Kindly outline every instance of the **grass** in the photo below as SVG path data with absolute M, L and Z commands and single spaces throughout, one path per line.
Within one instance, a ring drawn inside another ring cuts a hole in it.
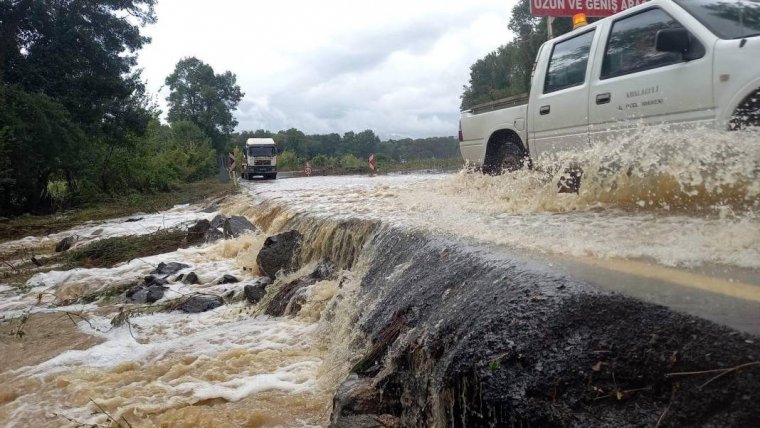
M 464 162 L 461 158 L 439 159 L 429 159 L 420 159 L 403 162 L 378 162 L 379 174 L 398 172 L 409 172 L 430 170 L 443 171 L 458 171 L 464 166 Z M 347 168 L 336 166 L 326 166 L 320 167 L 312 164 L 313 171 L 313 175 L 339 175 L 368 174 L 372 173 L 367 166 Z M 282 172 L 289 172 L 302 173 L 302 167 L 282 169 Z
M 153 213 L 168 209 L 177 204 L 197 203 L 207 199 L 220 197 L 234 193 L 238 190 L 228 183 L 220 183 L 215 178 L 192 183 L 182 184 L 172 191 L 149 194 L 134 194 L 126 196 L 118 197 L 87 205 L 77 209 L 49 215 L 24 215 L 0 224 L 0 242 L 17 239 L 27 236 L 41 236 L 66 230 L 89 221 L 95 221 L 127 216 L 140 212 L 147 213 Z
M 0 276 L 0 281 L 7 284 L 22 286 L 35 274 L 53 269 L 60 270 L 67 270 L 80 267 L 87 268 L 109 268 L 121 263 L 145 257 L 171 252 L 187 246 L 186 231 L 181 229 L 167 229 L 149 234 L 117 237 L 94 241 L 81 247 L 46 257 L 38 256 L 38 260 L 43 266 L 37 267 L 30 260 L 31 255 L 25 253 L 26 250 L 20 250 L 14 253 L 14 258 L 25 262 L 15 265 L 13 270 L 6 269 Z
M 95 241 L 84 246 L 70 251 L 64 255 L 64 269 L 70 269 L 78 267 L 93 268 L 109 268 L 121 263 L 144 257 L 172 252 L 186 245 L 186 231 L 179 229 L 168 229 L 151 234 L 116 237 Z

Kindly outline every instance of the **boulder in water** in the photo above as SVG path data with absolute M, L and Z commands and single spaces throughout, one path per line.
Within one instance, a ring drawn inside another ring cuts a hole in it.
M 224 237 L 223 233 L 217 228 L 212 226 L 211 222 L 204 219 L 199 221 L 194 225 L 188 228 L 187 239 L 188 244 L 195 245 L 203 243 L 212 243 Z
M 222 228 L 224 224 L 227 219 L 224 215 L 218 214 L 210 221 L 210 226 L 213 228 Z
M 186 284 L 200 284 L 200 282 L 199 278 L 195 272 L 191 272 L 185 276 L 181 281 Z
M 261 272 L 271 278 L 275 278 L 276 274 L 281 271 L 286 272 L 292 270 L 294 261 L 300 249 L 302 236 L 298 231 L 293 230 L 276 235 L 268 237 L 265 242 L 257 257 L 257 263 Z
M 330 427 L 401 427 L 400 420 L 391 414 L 397 413 L 401 405 L 398 399 L 381 393 L 379 389 L 372 385 L 372 379 L 366 378 L 360 378 L 355 374 L 351 374 L 340 386 L 334 397 L 333 404 L 333 415 Z
M 255 304 L 259 302 L 266 294 L 266 284 L 261 282 L 254 282 L 256 283 L 246 285 L 244 288 L 244 294 L 247 301 L 251 304 Z
M 248 220 L 242 216 L 234 216 L 225 220 L 223 224 L 223 231 L 225 239 L 236 238 L 245 233 L 256 230 L 256 227 Z
M 226 274 L 219 280 L 218 284 L 227 284 L 236 283 L 240 282 L 239 279 L 232 275 Z
M 168 288 L 161 285 L 151 285 L 149 286 L 140 286 L 132 287 L 127 291 L 126 296 L 132 301 L 143 304 L 146 303 L 152 304 L 164 297 L 165 292 Z
M 66 251 L 72 247 L 75 242 L 75 238 L 74 236 L 70 236 L 65 238 L 58 242 L 55 248 L 55 252 L 62 252 Z
M 176 309 L 188 313 L 199 313 L 214 309 L 224 304 L 223 298 L 219 296 L 197 294 L 189 297 L 176 306 Z
M 158 277 L 153 275 L 149 275 L 144 278 L 144 285 L 147 286 L 155 285 L 164 286 L 166 285 L 170 282 L 164 278 Z
M 189 268 L 190 266 L 186 264 L 176 262 L 172 262 L 168 263 L 161 262 L 156 269 L 149 273 L 153 275 L 170 275 L 174 274 L 183 269 Z

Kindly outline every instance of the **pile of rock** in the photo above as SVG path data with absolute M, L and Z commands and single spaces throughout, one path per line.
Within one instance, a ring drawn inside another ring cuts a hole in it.
M 219 214 L 210 221 L 204 219 L 199 221 L 188 229 L 187 238 L 188 244 L 193 245 L 214 242 L 221 239 L 229 239 L 236 238 L 245 233 L 249 233 L 255 231 L 256 227 L 243 216 L 235 216 L 229 217 Z
M 168 276 L 172 275 L 183 269 L 191 267 L 185 264 L 175 262 L 165 263 L 161 262 L 156 269 L 143 279 L 143 283 L 132 286 L 127 290 L 125 295 L 127 299 L 133 302 L 144 304 L 146 303 L 151 304 L 163 298 L 169 283 Z

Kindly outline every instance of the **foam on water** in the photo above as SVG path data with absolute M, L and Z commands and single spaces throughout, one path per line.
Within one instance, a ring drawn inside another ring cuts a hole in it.
M 102 342 L 84 350 L 67 350 L 44 362 L 0 374 L 0 421 L 9 426 L 34 426 L 70 424 L 104 424 L 108 419 L 101 406 L 117 419 L 123 417 L 133 426 L 171 425 L 176 426 L 320 426 L 325 423 L 334 389 L 345 374 L 347 359 L 324 368 L 325 356 L 345 347 L 338 344 L 352 332 L 348 298 L 333 298 L 351 289 L 350 285 L 339 291 L 337 281 L 321 281 L 302 291 L 304 309 L 298 316 L 274 318 L 260 314 L 260 309 L 239 303 L 226 305 L 201 314 L 187 314 L 177 311 L 131 316 L 127 324 L 116 328 L 110 324 L 121 305 L 90 304 L 67 307 L 54 306 L 64 297 L 81 295 L 139 281 L 161 262 L 181 262 L 191 266 L 173 275 L 196 272 L 202 283 L 193 285 L 172 281 L 162 300 L 178 299 L 195 292 L 227 295 L 229 291 L 240 295 L 244 284 L 258 276 L 255 259 L 264 239 L 264 235 L 248 234 L 239 238 L 144 258 L 110 268 L 80 269 L 39 273 L 28 281 L 26 291 L 3 287 L 0 291 L 9 297 L 0 310 L 7 316 L 53 311 L 74 311 L 88 319 L 77 324 L 81 332 L 98 337 Z M 218 284 L 224 274 L 232 274 L 243 281 L 236 284 Z M 305 275 L 315 268 L 310 264 L 294 275 Z M 329 310 L 331 322 L 321 323 L 322 313 Z M 271 286 L 275 289 L 286 278 Z
M 130 235 L 140 235 L 154 233 L 160 230 L 191 224 L 202 219 L 211 220 L 217 213 L 209 213 L 201 212 L 199 207 L 188 205 L 178 205 L 167 211 L 151 214 L 143 214 L 139 213 L 132 216 L 113 219 L 105 221 L 93 221 L 72 229 L 40 237 L 34 236 L 26 237 L 18 240 L 0 243 L 0 253 L 10 252 L 17 249 L 51 247 L 64 238 L 74 235 L 77 239 L 75 247 L 95 240 Z M 131 219 L 136 221 L 126 221 Z
M 374 219 L 529 251 L 585 257 L 608 258 L 643 258 L 665 265 L 691 267 L 716 264 L 754 269 L 760 268 L 760 136 L 759 132 L 727 133 L 701 130 L 676 134 L 645 129 L 614 144 L 594 146 L 585 151 L 544 157 L 535 160 L 534 169 L 498 176 L 491 176 L 465 171 L 449 175 L 413 175 L 366 177 L 321 177 L 248 185 L 254 199 L 282 205 L 284 210 L 329 218 L 357 218 Z M 584 173 L 579 194 L 558 193 L 557 184 L 563 171 L 570 167 L 581 167 Z

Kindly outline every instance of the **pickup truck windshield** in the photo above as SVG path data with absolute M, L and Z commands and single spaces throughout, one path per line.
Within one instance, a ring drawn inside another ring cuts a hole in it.
M 274 148 L 270 146 L 266 146 L 262 147 L 248 147 L 248 156 L 253 157 L 272 157 L 274 153 Z
M 723 39 L 737 39 L 760 35 L 760 0 L 675 0 L 677 4 L 689 12 L 719 37 Z

